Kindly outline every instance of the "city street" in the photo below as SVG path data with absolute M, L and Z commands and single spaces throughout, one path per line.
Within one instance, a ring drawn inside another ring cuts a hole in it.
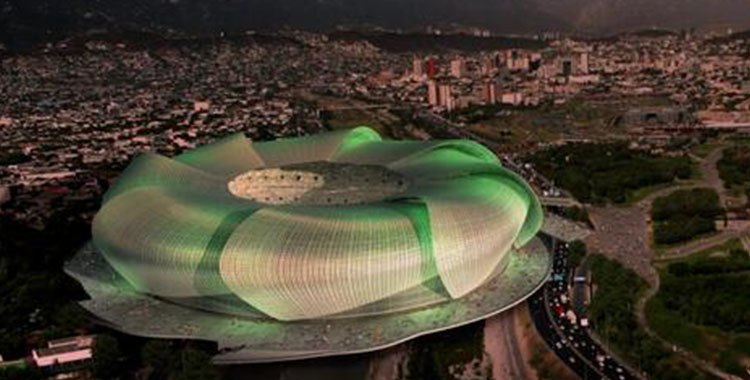
M 565 243 L 550 238 L 554 256 L 553 271 L 550 281 L 541 289 L 529 299 L 529 306 L 535 326 L 549 347 L 582 379 L 591 379 L 632 380 L 644 378 L 627 370 L 623 364 L 619 363 L 605 350 L 589 336 L 588 327 L 582 327 L 580 321 L 583 315 L 577 315 L 574 322 L 568 317 L 568 312 L 573 310 L 573 304 L 568 291 L 569 285 L 572 280 L 566 263 L 568 252 Z

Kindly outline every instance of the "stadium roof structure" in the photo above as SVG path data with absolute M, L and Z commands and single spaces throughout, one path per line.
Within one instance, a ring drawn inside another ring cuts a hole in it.
M 239 133 L 171 159 L 151 153 L 136 158 L 107 193 L 93 223 L 93 240 L 66 266 L 66 271 L 80 282 L 92 298 L 81 303 L 104 322 L 133 335 L 217 341 L 222 353 L 214 359 L 219 363 L 275 361 L 369 351 L 386 347 L 429 332 L 438 331 L 485 318 L 519 303 L 542 285 L 550 270 L 550 254 L 536 236 L 542 224 L 542 210 L 536 195 L 521 177 L 503 168 L 495 155 L 479 144 L 464 140 L 426 141 L 384 141 L 373 129 L 362 127 L 310 136 L 252 143 Z

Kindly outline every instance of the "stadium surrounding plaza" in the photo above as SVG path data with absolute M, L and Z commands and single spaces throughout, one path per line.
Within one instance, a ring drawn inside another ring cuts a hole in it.
M 503 311 L 524 300 L 544 283 L 551 269 L 549 250 L 538 236 L 544 218 L 538 198 L 522 178 L 503 168 L 495 154 L 480 145 L 466 140 L 400 141 L 384 140 L 371 128 L 363 127 L 304 137 L 252 143 L 240 133 L 172 158 L 147 153 L 135 159 L 107 193 L 93 224 L 93 239 L 65 269 L 81 283 L 91 298 L 82 305 L 108 325 L 133 335 L 209 340 L 220 344 L 216 363 L 266 362 L 371 351 L 429 333 L 473 322 Z

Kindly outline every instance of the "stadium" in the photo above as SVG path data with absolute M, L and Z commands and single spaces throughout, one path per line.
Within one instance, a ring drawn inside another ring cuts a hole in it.
M 220 348 L 216 363 L 267 362 L 372 351 L 419 336 L 476 321 L 498 313 L 524 300 L 544 283 L 550 271 L 549 251 L 537 236 L 544 215 L 536 195 L 521 177 L 503 168 L 495 154 L 478 144 L 464 140 L 426 141 L 386 141 L 368 127 L 358 128 L 266 142 L 249 142 L 241 133 L 171 158 L 146 153 L 135 159 L 105 196 L 92 228 L 93 239 L 67 266 L 65 270 L 82 284 L 91 299 L 81 303 L 103 323 L 132 335 L 216 341 Z

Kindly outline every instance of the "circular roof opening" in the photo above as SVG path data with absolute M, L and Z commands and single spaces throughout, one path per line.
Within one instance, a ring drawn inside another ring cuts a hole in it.
M 235 196 L 257 202 L 276 205 L 292 204 L 336 206 L 376 202 L 401 193 L 408 188 L 408 182 L 405 177 L 383 166 L 325 162 L 311 162 L 274 168 L 255 169 L 236 176 L 228 184 L 229 191 Z M 373 182 L 373 178 L 380 179 Z

